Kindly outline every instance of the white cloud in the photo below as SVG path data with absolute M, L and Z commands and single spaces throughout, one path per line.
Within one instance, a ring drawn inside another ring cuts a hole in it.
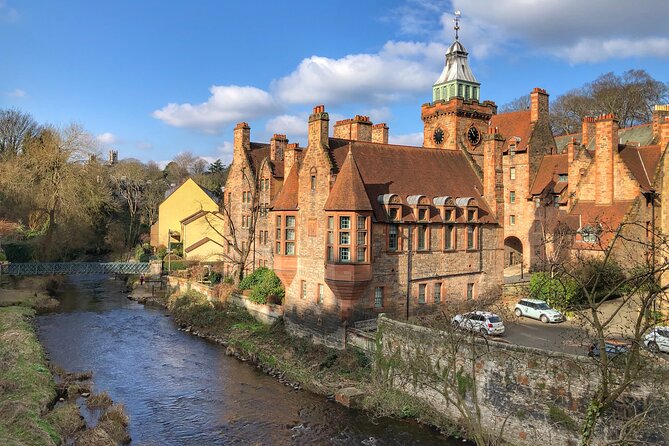
M 308 135 L 308 115 L 304 113 L 299 115 L 292 115 L 286 114 L 278 116 L 269 120 L 266 125 L 266 132 L 274 134 L 272 133 L 286 134 L 289 139 L 293 137 L 304 136 Z
M 389 138 L 389 143 L 391 144 L 412 146 L 416 146 L 420 147 L 423 143 L 423 133 L 421 132 L 414 133 L 401 135 L 394 135 L 390 131 Z
M 181 104 L 171 103 L 161 109 L 154 111 L 152 116 L 172 126 L 195 129 L 210 133 L 217 133 L 224 127 L 229 124 L 271 114 L 277 110 L 277 106 L 271 95 L 265 91 L 252 86 L 242 86 L 230 85 L 228 86 L 211 86 L 210 91 L 211 95 L 206 102 L 194 105 L 187 103 Z
M 18 21 L 19 14 L 17 10 L 9 6 L 9 2 L 6 0 L 0 0 L 0 21 L 12 23 Z
M 109 145 L 117 143 L 118 141 L 117 137 L 113 134 L 109 132 L 105 132 L 96 136 L 97 141 L 101 142 L 100 143 Z
M 19 88 L 8 92 L 3 93 L 7 96 L 13 98 L 22 98 L 26 96 L 28 94 L 23 90 Z
M 462 9 L 463 16 L 460 33 L 463 41 L 477 58 L 490 53 L 493 48 L 508 49 L 518 44 L 524 44 L 532 50 L 554 55 L 572 62 L 599 61 L 611 58 L 625 58 L 638 56 L 667 57 L 669 44 L 666 33 L 667 0 L 646 0 L 632 4 L 624 1 L 598 0 L 545 0 L 539 1 L 517 0 L 453 0 L 453 10 Z M 452 34 L 452 14 L 444 14 L 441 19 L 445 35 Z
M 272 86 L 277 98 L 288 103 L 315 104 L 319 103 L 334 104 L 353 103 L 386 104 L 406 96 L 427 91 L 439 74 L 437 70 L 440 66 L 430 62 L 440 53 L 438 44 L 410 42 L 388 42 L 380 52 L 373 54 L 355 54 L 336 59 L 318 56 L 313 56 L 303 60 L 291 74 L 274 82 Z

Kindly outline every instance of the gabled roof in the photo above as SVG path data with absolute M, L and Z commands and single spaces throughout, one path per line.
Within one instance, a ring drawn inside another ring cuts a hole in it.
M 642 147 L 624 146 L 618 150 L 623 161 L 639 184 L 643 191 L 650 191 L 661 154 L 661 149 L 658 145 Z
M 296 210 L 298 207 L 299 173 L 299 167 L 296 163 L 291 169 L 272 205 L 272 210 Z
M 485 201 L 481 196 L 482 188 L 481 182 L 462 152 L 458 150 L 435 149 L 329 138 L 329 145 L 335 171 L 342 171 L 349 151 L 349 143 L 369 202 L 378 220 L 386 220 L 383 205 L 378 202 L 378 197 L 385 194 L 396 194 L 404 199 L 410 195 L 420 194 L 426 196 L 431 203 L 435 197 L 475 197 L 481 209 L 479 221 L 488 222 L 495 221 Z
M 220 243 L 208 237 L 206 237 L 184 249 L 185 252 L 188 253 L 192 251 L 209 242 L 215 243 L 217 245 L 223 247 Z
M 616 231 L 633 205 L 635 201 L 615 201 L 610 205 L 597 205 L 593 202 L 585 202 L 581 201 L 576 203 L 569 213 L 572 229 L 581 229 L 588 226 L 594 227 L 599 226 L 603 229 L 600 236 L 601 246 L 606 247 L 611 241 Z M 599 245 L 594 245 L 591 249 L 599 249 Z M 586 247 L 584 244 L 579 247 Z
M 180 221 L 181 224 L 186 225 L 187 225 L 197 220 L 208 213 L 208 211 L 200 210 L 188 216 Z
M 348 154 L 338 174 L 324 207 L 325 211 L 371 211 L 372 207 L 364 185 L 352 151 L 352 145 L 350 142 Z
M 540 195 L 545 191 L 547 187 L 551 186 L 555 193 L 560 193 L 564 188 L 563 186 L 559 192 L 555 189 L 558 184 L 558 174 L 568 174 L 568 163 L 566 154 L 551 155 L 544 155 L 541 163 L 538 169 L 532 186 L 530 189 L 530 195 Z M 559 182 L 562 185 L 566 186 L 566 182 Z
M 191 178 L 189 176 L 184 182 L 177 186 L 172 187 L 167 190 L 164 195 L 164 199 L 163 201 L 170 197 L 176 191 L 187 183 L 191 182 L 199 188 L 215 203 L 219 203 L 219 197 L 216 196 L 213 191 L 207 189 L 200 185 Z
M 251 142 L 250 145 L 250 149 L 247 153 L 252 170 L 257 173 L 261 165 L 262 161 L 270 156 L 270 144 Z M 284 164 L 283 160 L 276 160 L 272 161 L 268 159 L 270 170 L 273 176 L 277 178 L 283 178 L 284 174 Z
M 518 152 L 527 150 L 527 144 L 531 135 L 531 114 L 530 110 L 517 111 L 493 115 L 490 122 L 491 127 L 497 127 L 500 134 L 504 136 L 505 140 L 503 147 L 503 153 L 507 152 L 513 137 L 520 138 L 520 142 L 517 143 L 516 151 Z

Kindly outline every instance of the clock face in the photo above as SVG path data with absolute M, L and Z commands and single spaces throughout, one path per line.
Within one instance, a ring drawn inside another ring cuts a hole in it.
M 473 126 L 472 125 L 467 132 L 467 137 L 470 143 L 475 146 L 479 144 L 481 140 L 481 136 L 477 128 Z
M 434 132 L 433 137 L 434 142 L 439 145 L 443 143 L 444 139 L 444 132 L 441 128 L 437 128 Z

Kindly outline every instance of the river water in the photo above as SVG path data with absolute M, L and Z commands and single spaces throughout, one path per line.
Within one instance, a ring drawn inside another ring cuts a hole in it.
M 432 429 L 412 423 L 388 419 L 372 420 L 367 414 L 347 409 L 322 397 L 303 391 L 293 391 L 249 365 L 226 355 L 223 347 L 179 331 L 165 310 L 148 307 L 128 300 L 119 283 L 106 276 L 82 276 L 71 278 L 65 287 L 59 312 L 38 317 L 39 336 L 51 360 L 69 371 L 93 370 L 94 391 L 106 390 L 113 400 L 124 404 L 131 418 L 130 431 L 134 445 L 399 445 L 454 445 L 463 443 L 455 440 L 447 440 Z

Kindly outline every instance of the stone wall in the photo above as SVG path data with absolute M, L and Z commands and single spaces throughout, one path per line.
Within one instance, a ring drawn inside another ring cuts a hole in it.
M 271 325 L 275 322 L 283 317 L 283 307 L 279 305 L 269 304 L 258 304 L 249 300 L 243 296 L 233 294 L 228 297 L 227 302 L 237 306 L 245 308 L 257 321 L 267 325 Z
M 501 435 L 503 440 L 516 445 L 577 445 L 581 425 L 598 382 L 599 371 L 594 360 L 584 356 L 571 355 L 489 341 L 479 338 L 472 339 L 461 334 L 444 332 L 410 325 L 380 316 L 379 321 L 379 334 L 383 353 L 376 360 L 377 372 L 398 388 L 421 398 L 457 424 L 462 424 L 462 414 L 453 401 L 459 399 L 470 413 L 475 413 L 474 401 L 478 401 L 483 426 L 489 435 Z M 604 444 L 606 439 L 613 437 L 631 412 L 644 408 L 656 395 L 660 401 L 666 392 L 666 382 L 659 379 L 635 382 L 619 399 L 613 418 L 605 417 L 597 425 L 594 444 Z M 666 444 L 669 439 L 668 416 L 665 408 L 649 416 L 655 416 L 646 440 L 651 440 L 651 444 Z M 652 377 L 667 376 L 667 370 L 663 367 Z M 452 399 L 447 401 L 443 393 L 446 387 Z M 446 381 L 453 383 L 451 387 L 445 386 Z

